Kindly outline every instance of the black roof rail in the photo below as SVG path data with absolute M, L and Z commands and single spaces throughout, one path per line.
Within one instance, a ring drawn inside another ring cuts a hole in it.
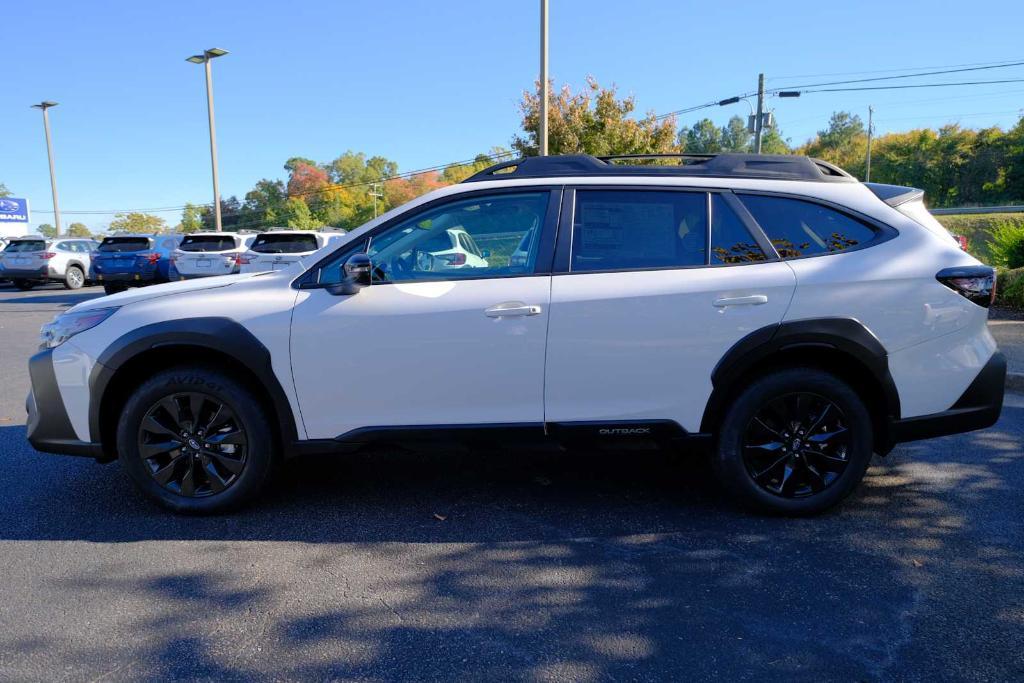
M 461 182 L 465 183 L 503 179 L 587 176 L 678 176 L 796 180 L 831 182 L 856 182 L 855 178 L 840 168 L 822 160 L 796 155 L 762 155 L 735 153 L 705 154 L 628 154 L 597 157 L 584 154 L 527 157 L 499 163 L 482 170 Z M 619 161 L 661 160 L 678 159 L 679 164 L 624 164 Z

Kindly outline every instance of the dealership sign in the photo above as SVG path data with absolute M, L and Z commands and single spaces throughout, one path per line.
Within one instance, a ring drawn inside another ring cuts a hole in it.
M 19 198 L 0 198 L 0 224 L 23 224 L 27 226 L 29 219 L 29 204 L 27 199 Z

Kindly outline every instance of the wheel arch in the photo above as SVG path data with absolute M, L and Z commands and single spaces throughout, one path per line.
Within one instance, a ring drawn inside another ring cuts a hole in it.
M 815 367 L 836 375 L 852 386 L 862 398 L 872 417 L 876 439 L 875 450 L 886 454 L 891 448 L 887 425 L 900 417 L 899 395 L 889 370 L 887 353 L 879 340 L 858 320 L 851 318 L 825 318 L 785 322 L 753 331 L 733 345 L 714 368 L 711 376 L 713 389 L 702 418 L 701 432 L 715 433 L 731 402 L 752 380 L 770 371 L 788 367 Z
M 297 428 L 290 402 L 272 368 L 270 352 L 250 331 L 237 322 L 224 318 L 191 318 L 152 324 L 133 330 L 112 343 L 100 356 L 90 375 L 89 427 L 91 440 L 102 444 L 105 460 L 116 459 L 116 429 L 121 409 L 135 387 L 148 376 L 171 367 L 189 364 L 211 366 L 229 372 L 233 378 L 248 385 L 276 422 L 275 434 L 279 439 L 279 448 L 287 448 L 298 439 Z

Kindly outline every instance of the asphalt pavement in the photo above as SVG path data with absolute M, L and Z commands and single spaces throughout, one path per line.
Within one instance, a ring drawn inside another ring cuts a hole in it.
M 875 463 L 860 491 L 834 512 L 806 520 L 757 517 L 733 509 L 695 459 L 658 453 L 537 453 L 466 451 L 428 454 L 388 451 L 291 462 L 257 507 L 216 518 L 175 518 L 137 495 L 118 466 L 36 453 L 24 441 L 25 360 L 35 350 L 38 327 L 70 303 L 98 293 L 50 288 L 24 293 L 0 286 L 0 680 L 275 679 L 412 680 L 793 680 L 1013 681 L 1024 677 L 1024 396 L 1010 393 L 1000 423 L 986 431 L 903 445 Z

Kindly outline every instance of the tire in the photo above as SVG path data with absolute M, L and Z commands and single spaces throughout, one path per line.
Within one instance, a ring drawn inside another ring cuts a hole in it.
M 714 461 L 718 479 L 739 504 L 756 511 L 794 516 L 815 515 L 833 507 L 849 495 L 862 480 L 870 461 L 873 448 L 873 423 L 863 401 L 849 385 L 827 372 L 809 368 L 795 368 L 776 371 L 756 379 L 736 399 L 722 421 Z
M 125 291 L 126 289 L 125 285 L 115 284 L 104 284 L 103 287 L 105 294 L 108 295 L 119 293 Z
M 83 270 L 77 266 L 71 265 L 66 270 L 64 282 L 64 287 L 69 290 L 76 290 L 82 288 L 85 283 L 85 276 Z
M 124 407 L 117 427 L 117 450 L 122 466 L 140 490 L 165 508 L 184 514 L 210 514 L 231 510 L 253 500 L 265 484 L 275 460 L 274 441 L 267 413 L 251 390 L 216 369 L 199 366 L 185 366 L 160 372 L 140 386 L 130 397 Z M 198 404 L 199 428 L 195 425 L 192 412 Z M 211 431 L 205 434 L 200 431 L 204 423 Z
M 31 281 L 20 279 L 16 279 L 12 281 L 16 289 L 23 291 L 28 291 L 32 289 L 35 285 L 35 283 Z

